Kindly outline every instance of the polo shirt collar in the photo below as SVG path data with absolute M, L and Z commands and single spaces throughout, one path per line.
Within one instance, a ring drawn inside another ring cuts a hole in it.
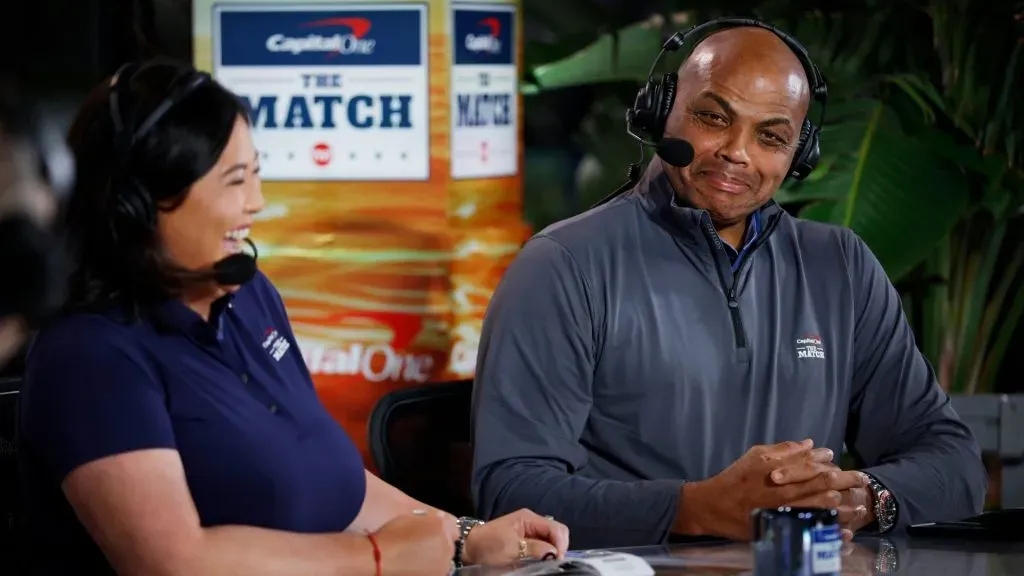
M 232 304 L 235 294 L 229 293 L 213 302 L 209 322 L 203 320 L 201 316 L 178 299 L 170 299 L 155 305 L 151 310 L 151 317 L 155 327 L 159 330 L 179 332 L 205 343 L 209 343 L 223 338 L 223 325 L 224 313 Z

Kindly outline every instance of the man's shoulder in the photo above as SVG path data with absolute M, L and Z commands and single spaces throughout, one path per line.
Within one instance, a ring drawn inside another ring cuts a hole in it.
M 858 241 L 856 234 L 850 228 L 835 224 L 805 219 L 798 217 L 786 217 L 783 222 L 789 236 L 801 251 L 819 251 L 830 248 L 839 250 L 845 254 L 851 250 Z
M 792 231 L 801 241 L 840 242 L 846 241 L 847 236 L 853 232 L 850 229 L 841 225 L 802 218 L 798 216 L 792 216 L 785 219 Z
M 588 253 L 604 252 L 613 247 L 623 247 L 629 243 L 628 238 L 635 238 L 640 222 L 647 218 L 647 214 L 636 196 L 625 196 L 550 225 L 539 232 L 531 238 L 529 242 L 548 241 L 558 245 L 574 258 L 585 258 Z

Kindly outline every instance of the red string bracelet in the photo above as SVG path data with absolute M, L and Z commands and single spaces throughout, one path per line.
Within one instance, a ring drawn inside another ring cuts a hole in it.
M 382 576 L 382 558 L 379 546 L 374 535 L 369 533 L 368 532 L 367 536 L 373 548 L 373 552 L 376 570 L 376 576 Z

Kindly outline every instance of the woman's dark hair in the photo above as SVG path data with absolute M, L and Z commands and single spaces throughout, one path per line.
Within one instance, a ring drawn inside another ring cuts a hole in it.
M 101 84 L 89 96 L 72 123 L 68 140 L 75 158 L 77 182 L 65 216 L 73 269 L 68 282 L 68 311 L 97 310 L 117 304 L 133 319 L 147 306 L 180 294 L 190 283 L 210 281 L 213 272 L 186 271 L 172 262 L 158 240 L 156 212 L 173 210 L 183 203 L 192 185 L 212 169 L 220 157 L 239 117 L 248 121 L 247 109 L 239 98 L 186 63 L 155 61 L 126 67 L 118 76 Z M 142 126 L 160 108 L 166 109 L 149 129 Z M 125 212 L 125 203 L 135 208 Z

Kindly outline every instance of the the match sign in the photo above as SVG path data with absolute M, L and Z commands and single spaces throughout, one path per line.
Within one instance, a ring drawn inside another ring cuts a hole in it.
M 261 174 L 265 180 L 423 180 L 429 179 L 429 147 L 427 14 L 425 5 L 405 4 L 352 5 L 348 4 L 296 5 L 215 5 L 213 16 L 214 76 L 227 87 L 242 97 L 249 106 L 256 144 L 262 155 Z
M 453 62 L 451 78 L 451 174 L 456 179 L 515 175 L 518 169 L 517 86 L 515 27 L 515 7 L 507 5 L 454 4 L 452 10 L 452 48 Z

